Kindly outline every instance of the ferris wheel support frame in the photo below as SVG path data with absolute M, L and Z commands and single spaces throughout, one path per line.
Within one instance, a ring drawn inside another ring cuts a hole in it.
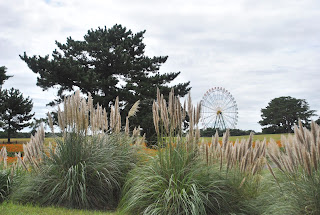
M 217 113 L 215 122 L 214 127 L 214 129 L 221 128 L 223 129 L 221 130 L 226 130 L 226 125 L 222 115 L 222 113 L 219 114 L 218 115 Z M 219 127 L 219 123 L 221 126 L 222 127 Z

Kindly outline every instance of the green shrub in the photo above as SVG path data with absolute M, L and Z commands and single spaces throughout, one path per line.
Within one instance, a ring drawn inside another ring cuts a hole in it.
M 129 137 L 119 134 L 89 136 L 71 132 L 66 134 L 64 140 L 57 139 L 57 145 L 54 153 L 52 150 L 49 156 L 44 156 L 44 160 L 40 165 L 38 171 L 32 172 L 26 176 L 13 196 L 13 200 L 24 203 L 30 202 L 42 205 L 53 205 L 62 206 L 70 208 L 89 209 L 113 209 L 117 206 L 124 180 L 128 171 L 132 169 L 136 158 L 134 150 L 130 145 L 132 141 Z

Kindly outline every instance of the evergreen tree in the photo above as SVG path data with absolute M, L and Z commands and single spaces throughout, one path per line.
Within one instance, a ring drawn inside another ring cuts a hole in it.
M 293 132 L 292 127 L 298 122 L 299 118 L 303 124 L 306 125 L 310 122 L 310 117 L 314 115 L 315 110 L 310 110 L 308 103 L 303 99 L 298 99 L 288 96 L 286 97 L 282 97 L 276 98 L 270 101 L 267 107 L 261 110 L 262 120 L 259 121 L 259 125 L 266 126 L 262 129 L 263 133 L 288 133 Z
M 6 69 L 8 69 L 4 66 L 1 66 L 0 69 L 0 89 L 4 83 L 4 81 L 10 78 L 11 77 L 13 76 L 7 76 L 6 73 Z
M 1 121 L 3 124 L 3 129 L 7 132 L 8 138 L 8 142 L 10 142 L 11 135 L 17 131 L 19 131 L 31 124 L 28 122 L 34 115 L 34 113 L 31 113 L 33 106 L 32 100 L 29 97 L 25 99 L 18 89 L 11 88 L 10 90 L 1 90 L 1 96 L 2 100 L 1 101 Z
M 48 105 L 55 105 L 61 102 L 66 92 L 73 91 L 78 88 L 83 94 L 91 93 L 95 104 L 99 103 L 107 108 L 113 101 L 119 95 L 123 109 L 127 110 L 139 99 L 141 102 L 140 110 L 135 118 L 130 118 L 130 122 L 132 126 L 140 125 L 149 137 L 154 133 L 152 121 L 152 102 L 156 95 L 156 88 L 159 87 L 162 94 L 167 95 L 171 89 L 167 85 L 181 73 L 179 72 L 159 74 L 159 70 L 161 65 L 166 62 L 168 56 L 150 57 L 145 56 L 145 45 L 143 41 L 144 30 L 135 34 L 120 25 L 115 25 L 111 28 L 99 28 L 95 30 L 89 30 L 85 36 L 83 41 L 74 40 L 70 37 L 67 38 L 67 42 L 63 44 L 56 41 L 56 44 L 59 50 L 54 50 L 50 59 L 48 54 L 45 57 L 37 56 L 28 57 L 26 53 L 21 57 L 33 72 L 40 75 L 36 84 L 46 90 L 53 87 L 58 87 L 59 89 L 57 93 L 58 99 Z M 172 86 L 175 90 L 176 95 L 183 96 L 190 90 L 189 82 Z
M 33 135 L 34 135 L 40 126 L 43 125 L 45 130 L 46 128 L 46 127 L 48 124 L 48 118 L 40 118 L 38 119 L 34 117 L 32 121 L 29 126 L 30 130 L 31 129 L 30 133 Z
M 13 76 L 8 76 L 6 75 L 7 69 L 5 66 L 1 66 L 0 69 L 0 114 L 4 112 L 4 106 L 2 104 L 4 103 L 4 99 L 2 90 L 2 86 L 6 80 L 10 78 L 11 77 Z M 1 121 L 0 122 L 0 127 L 4 126 L 3 125 Z

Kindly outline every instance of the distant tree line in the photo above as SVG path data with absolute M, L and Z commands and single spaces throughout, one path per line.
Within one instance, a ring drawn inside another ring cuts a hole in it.
M 31 132 L 16 132 L 10 137 L 15 138 L 30 138 Z M 5 131 L 0 131 L 0 137 L 1 139 L 8 138 L 8 133 Z
M 203 137 L 213 137 L 211 136 L 215 135 L 216 131 L 218 131 L 219 136 L 222 136 L 223 134 L 226 130 L 217 129 L 213 128 L 207 128 L 205 129 L 200 129 L 200 135 Z M 257 133 L 253 130 L 249 130 L 233 129 L 229 129 L 231 137 L 232 136 L 237 136 L 250 135 L 251 132 L 254 132 L 255 134 Z

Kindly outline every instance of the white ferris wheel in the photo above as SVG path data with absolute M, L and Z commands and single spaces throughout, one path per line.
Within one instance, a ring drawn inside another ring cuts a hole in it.
M 204 95 L 201 101 L 201 122 L 204 128 L 212 128 L 224 130 L 229 128 L 233 130 L 236 126 L 238 121 L 238 110 L 236 102 L 233 96 L 225 89 L 221 87 L 215 87 L 208 90 Z

